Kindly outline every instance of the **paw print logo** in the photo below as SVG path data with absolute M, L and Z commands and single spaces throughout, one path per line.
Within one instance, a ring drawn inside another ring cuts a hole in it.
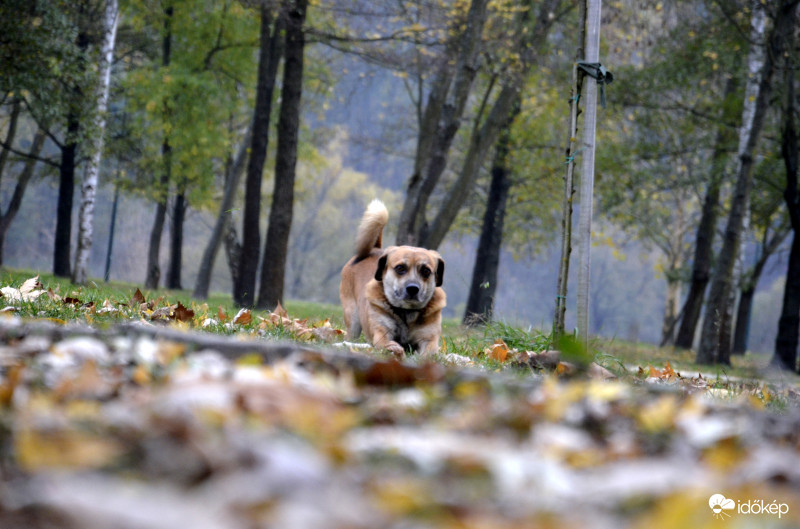
M 718 519 L 724 519 L 732 515 L 724 511 L 732 510 L 735 508 L 735 504 L 734 500 L 725 498 L 722 494 L 714 494 L 709 499 L 709 506 L 713 512 L 713 516 Z

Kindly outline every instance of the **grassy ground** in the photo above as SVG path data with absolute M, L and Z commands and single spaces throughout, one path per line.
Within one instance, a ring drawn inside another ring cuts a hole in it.
M 647 378 L 650 365 L 661 371 L 667 366 L 686 377 L 695 377 L 702 373 L 703 378 L 721 386 L 730 385 L 732 381 L 754 383 L 763 380 L 780 384 L 798 384 L 800 378 L 792 374 L 770 372 L 767 368 L 768 356 L 750 354 L 734 357 L 731 366 L 708 366 L 695 364 L 693 352 L 671 348 L 660 348 L 651 344 L 631 343 L 616 339 L 596 337 L 591 344 L 589 358 L 621 377 Z M 39 278 L 44 290 L 51 291 L 62 299 L 55 301 L 43 296 L 34 302 L 23 302 L 18 307 L 18 314 L 24 317 L 49 318 L 64 322 L 79 320 L 102 326 L 142 317 L 138 308 L 130 302 L 139 285 L 114 281 L 107 283 L 94 279 L 85 286 L 73 285 L 69 280 L 40 273 Z M 442 355 L 459 355 L 486 369 L 495 370 L 512 368 L 513 363 L 503 363 L 484 352 L 500 339 L 512 350 L 538 352 L 553 348 L 549 334 L 534 330 L 528 331 L 498 322 L 479 328 L 466 328 L 456 318 L 444 321 Z M 189 290 L 142 290 L 143 297 L 152 304 L 154 309 L 179 303 L 193 310 L 196 317 L 188 326 L 199 327 L 206 317 L 216 322 L 203 328 L 209 331 L 225 334 L 257 331 L 262 318 L 269 318 L 269 312 L 254 310 L 252 322 L 234 328 L 217 319 L 232 319 L 239 310 L 228 294 L 214 293 L 205 301 L 193 300 Z M 291 318 L 307 322 L 308 327 L 327 320 L 333 328 L 343 329 L 342 311 L 340 305 L 289 300 L 285 308 Z M 37 275 L 35 271 L 3 269 L 0 273 L 0 287 L 7 286 L 19 287 L 26 280 Z M 281 326 L 265 329 L 262 323 L 260 334 L 279 339 L 297 339 L 296 332 Z M 120 307 L 118 312 L 99 314 L 98 309 L 104 305 Z M 71 298 L 77 302 L 64 303 L 63 298 Z M 94 310 L 86 310 L 89 304 L 94 304 Z

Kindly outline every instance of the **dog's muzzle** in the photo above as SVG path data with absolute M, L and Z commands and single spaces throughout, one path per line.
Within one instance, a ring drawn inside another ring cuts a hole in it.
M 420 291 L 420 285 L 413 283 L 411 283 L 405 286 L 405 299 L 415 300 Z

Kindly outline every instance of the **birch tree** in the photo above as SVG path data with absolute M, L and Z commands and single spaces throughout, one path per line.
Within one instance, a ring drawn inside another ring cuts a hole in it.
M 79 220 L 78 242 L 72 280 L 77 284 L 85 284 L 87 279 L 88 265 L 93 238 L 94 209 L 102 152 L 110 85 L 112 63 L 119 16 L 118 0 L 107 0 L 103 16 L 103 35 L 98 64 L 98 81 L 96 112 L 93 134 L 89 147 L 91 153 L 81 190 L 81 202 Z
M 788 37 L 795 28 L 795 12 L 798 0 L 782 1 L 773 14 L 774 21 L 764 46 L 767 20 L 766 6 L 757 1 L 753 2 L 751 28 L 751 48 L 748 58 L 749 77 L 747 81 L 737 155 L 735 184 L 721 249 L 717 261 L 717 268 L 711 283 L 696 361 L 703 364 L 716 363 L 729 364 L 731 344 L 721 339 L 721 323 L 731 308 L 730 303 L 735 262 L 739 254 L 742 231 L 752 183 L 753 156 L 763 127 L 770 96 L 773 74 L 776 68 L 776 63 L 783 55 Z

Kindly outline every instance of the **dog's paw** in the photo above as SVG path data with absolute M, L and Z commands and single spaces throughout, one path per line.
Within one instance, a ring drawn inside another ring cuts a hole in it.
M 391 342 L 386 345 L 386 349 L 394 354 L 395 357 L 399 360 L 405 359 L 405 350 L 401 345 L 396 342 Z

